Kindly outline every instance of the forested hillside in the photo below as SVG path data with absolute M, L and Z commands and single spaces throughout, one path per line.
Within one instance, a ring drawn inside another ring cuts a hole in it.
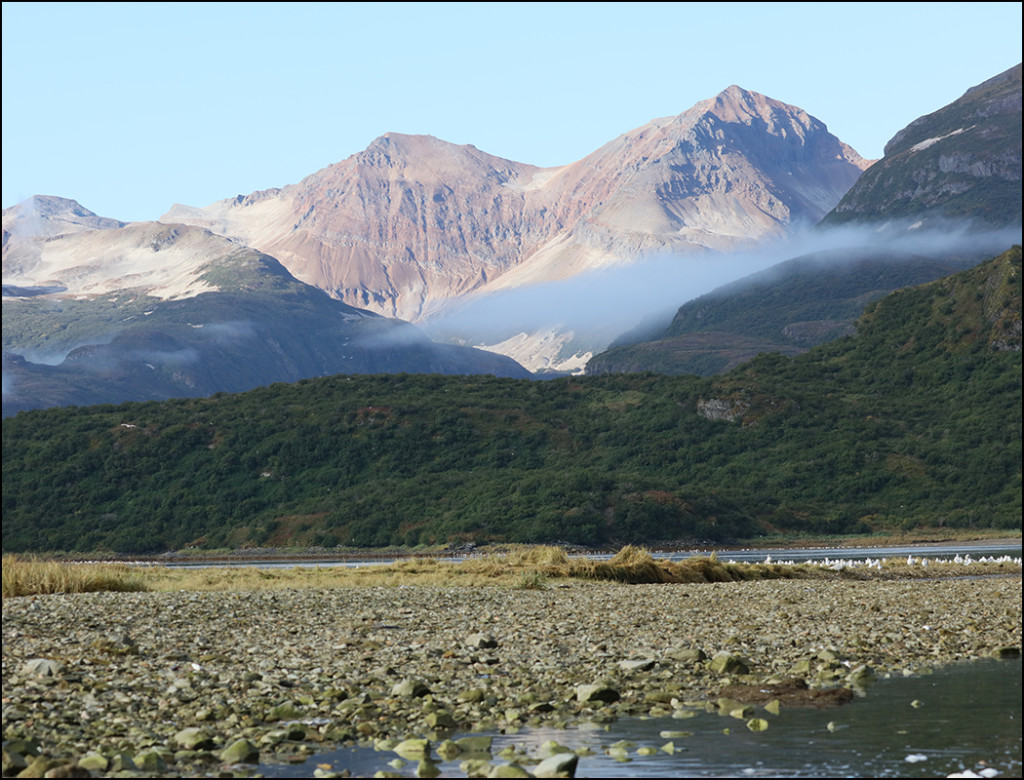
M 600 543 L 667 540 L 742 540 L 770 532 L 848 532 L 936 526 L 1020 528 L 1021 509 L 1021 248 L 1016 246 L 996 259 L 941 281 L 891 294 L 868 307 L 855 334 L 793 358 L 766 354 L 716 379 L 639 374 L 567 378 L 545 382 L 473 376 L 337 376 L 210 398 L 20 412 L 3 424 L 3 551 L 60 550 L 154 552 L 191 546 L 420 544 L 465 540 Z

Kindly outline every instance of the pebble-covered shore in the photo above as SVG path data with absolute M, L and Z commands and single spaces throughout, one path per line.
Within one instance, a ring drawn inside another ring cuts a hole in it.
M 117 774 L 201 776 L 251 771 L 255 761 L 293 760 L 350 741 L 402 740 L 546 723 L 557 725 L 643 714 L 664 714 L 717 697 L 725 685 L 803 678 L 813 687 L 868 685 L 873 676 L 906 673 L 959 660 L 1020 654 L 1022 580 L 1015 577 L 919 581 L 767 581 L 690 585 L 571 584 L 535 590 L 411 586 L 215 593 L 204 592 L 56 595 L 3 600 L 3 684 L 4 776 L 79 776 Z

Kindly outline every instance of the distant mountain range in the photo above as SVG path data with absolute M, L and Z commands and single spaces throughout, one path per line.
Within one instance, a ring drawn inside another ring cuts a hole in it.
M 510 321 L 482 336 L 447 326 L 445 315 L 473 302 L 485 309 L 495 293 L 507 293 L 669 254 L 681 264 L 735 249 L 779 246 L 846 202 L 845 213 L 867 213 L 872 196 L 851 200 L 870 165 L 803 110 L 733 86 L 675 117 L 655 120 L 612 141 L 577 163 L 545 170 L 425 136 L 385 134 L 362 152 L 293 184 L 196 208 L 176 205 L 159 222 L 127 224 L 95 215 L 74 201 L 41 195 L 3 212 L 3 287 L 4 415 L 25 408 L 206 394 L 336 373 L 486 373 L 528 377 L 528 369 L 580 370 L 591 353 L 604 349 L 616 333 L 574 333 L 570 322 L 531 332 Z M 932 146 L 953 160 L 957 142 L 970 140 L 970 169 L 998 181 L 1012 173 L 1012 86 L 1016 83 L 1017 227 L 1020 223 L 1020 67 L 968 93 L 971 128 L 955 133 L 946 114 L 936 129 L 919 119 L 903 164 L 912 168 Z M 767 348 L 795 351 L 849 328 L 858 302 L 921 278 L 922 264 L 938 259 L 936 274 L 978 259 L 926 256 L 907 279 L 864 280 L 864 291 L 849 279 L 840 286 L 847 297 L 814 313 L 783 307 L 774 313 L 784 334 L 735 332 L 742 345 L 715 340 L 711 348 L 731 353 L 697 361 L 713 371 Z M 980 185 L 971 198 L 990 226 L 1003 219 Z M 594 370 L 643 369 L 644 361 L 599 359 Z M 661 358 L 647 366 L 670 372 L 693 370 L 693 364 Z M 986 166 L 986 138 L 995 137 L 999 165 Z M 453 343 L 438 343 L 405 321 L 412 320 Z M 1001 189 L 999 210 L 1012 210 L 1012 194 Z M 501 343 L 502 355 L 464 346 Z M 999 126 L 994 136 L 984 129 L 987 116 Z M 805 283 L 796 277 L 783 285 L 796 289 Z M 688 337 L 679 323 L 670 338 Z M 958 216 L 974 214 L 961 202 Z
M 792 260 L 726 285 L 681 306 L 670 324 L 652 322 L 631 333 L 623 334 L 610 348 L 587 362 L 586 373 L 633 372 L 717 374 L 766 351 L 793 355 L 852 330 L 865 305 L 897 288 L 925 283 L 979 262 L 1020 239 L 1022 206 L 1021 183 L 1022 108 L 1020 64 L 972 89 L 947 107 L 914 121 L 886 144 L 885 157 L 867 170 L 817 228 L 825 244 L 831 231 L 851 240 L 847 247 Z
M 563 278 L 610 264 L 625 263 L 651 251 L 683 253 L 751 247 L 820 221 L 870 164 L 803 110 L 733 86 L 677 116 L 656 120 L 621 136 L 574 164 L 544 169 L 491 156 L 471 146 L 458 146 L 427 136 L 383 135 L 364 150 L 291 186 L 240 196 L 201 209 L 175 205 L 160 220 L 200 225 L 277 257 L 296 277 L 348 303 L 416 322 L 469 291 L 484 292 Z

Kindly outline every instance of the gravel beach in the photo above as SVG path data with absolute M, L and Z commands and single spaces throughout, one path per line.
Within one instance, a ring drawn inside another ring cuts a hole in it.
M 963 659 L 1020 655 L 1022 579 L 1016 577 L 899 581 L 832 581 L 782 580 L 690 585 L 616 585 L 575 583 L 536 589 L 403 586 L 247 592 L 108 593 L 10 598 L 3 601 L 3 689 L 4 775 L 59 776 L 128 772 L 167 776 L 250 772 L 255 761 L 292 760 L 351 741 L 405 740 L 544 723 L 557 726 L 629 715 L 662 714 L 716 700 L 727 685 L 773 683 L 798 676 L 812 688 L 867 687 L 875 676 L 901 675 Z

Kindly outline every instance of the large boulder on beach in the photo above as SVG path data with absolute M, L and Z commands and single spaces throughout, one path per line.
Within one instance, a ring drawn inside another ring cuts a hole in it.
M 862 689 L 866 688 L 874 684 L 877 680 L 877 676 L 873 669 L 867 665 L 859 665 L 850 671 L 846 679 L 848 684 L 855 688 Z
M 535 767 L 533 773 L 535 778 L 570 778 L 575 777 L 575 773 L 578 763 L 578 756 L 574 753 L 558 753 L 545 759 Z
M 153 777 L 167 772 L 167 763 L 161 752 L 156 749 L 147 749 L 135 755 L 133 759 L 138 771 Z
M 294 703 L 290 701 L 286 701 L 272 707 L 267 713 L 265 718 L 268 722 L 289 721 L 298 720 L 304 717 L 303 711 Z
M 490 753 L 492 746 L 492 736 L 467 736 L 455 740 L 455 744 L 465 753 L 475 754 L 482 753 Z
M 393 752 L 404 758 L 411 758 L 414 760 L 419 760 L 430 755 L 430 741 L 424 738 L 410 738 L 402 741 L 392 748 Z
M 54 660 L 43 658 L 35 658 L 27 661 L 22 665 L 21 670 L 22 674 L 29 677 L 40 677 L 44 678 L 60 676 L 63 670 L 63 665 L 59 662 Z
M 209 750 L 215 748 L 215 742 L 211 735 L 204 729 L 196 727 L 188 727 L 176 732 L 174 739 L 175 743 L 181 748 L 185 750 Z
M 4 777 L 10 777 L 15 776 L 29 765 L 24 754 L 13 750 L 9 750 L 5 744 L 2 753 L 2 773 Z
M 221 755 L 221 760 L 226 764 L 251 763 L 259 763 L 259 749 L 249 740 L 245 738 L 240 738 L 224 749 Z
M 419 698 L 427 695 L 431 693 L 430 689 L 426 684 L 419 680 L 407 678 L 394 685 L 391 690 L 391 695 L 396 697 L 407 698 Z
M 641 671 L 650 671 L 656 664 L 655 659 L 625 659 L 618 662 L 619 668 L 626 672 Z
M 498 642 L 491 634 L 478 633 L 474 633 L 465 638 L 465 643 L 468 647 L 478 649 L 489 649 L 498 647 Z
M 704 651 L 698 648 L 682 647 L 680 648 L 672 648 L 664 652 L 665 657 L 676 662 L 689 665 L 693 665 L 704 662 L 708 657 Z
M 577 696 L 577 701 L 584 703 L 612 703 L 617 701 L 621 698 L 621 694 L 615 689 L 609 686 L 602 684 L 585 684 L 577 686 L 576 690 Z
M 710 671 L 719 674 L 737 674 L 741 675 L 751 673 L 747 661 L 739 656 L 723 650 L 715 654 L 712 658 L 709 664 Z
M 59 764 L 52 759 L 44 756 L 37 756 L 23 769 L 17 773 L 17 777 L 22 778 L 40 778 L 48 776 Z
M 106 772 L 111 762 L 107 758 L 107 757 L 96 751 L 90 751 L 83 756 L 77 763 L 78 768 L 85 771 L 101 773 Z M 5 776 L 9 776 L 5 772 Z

